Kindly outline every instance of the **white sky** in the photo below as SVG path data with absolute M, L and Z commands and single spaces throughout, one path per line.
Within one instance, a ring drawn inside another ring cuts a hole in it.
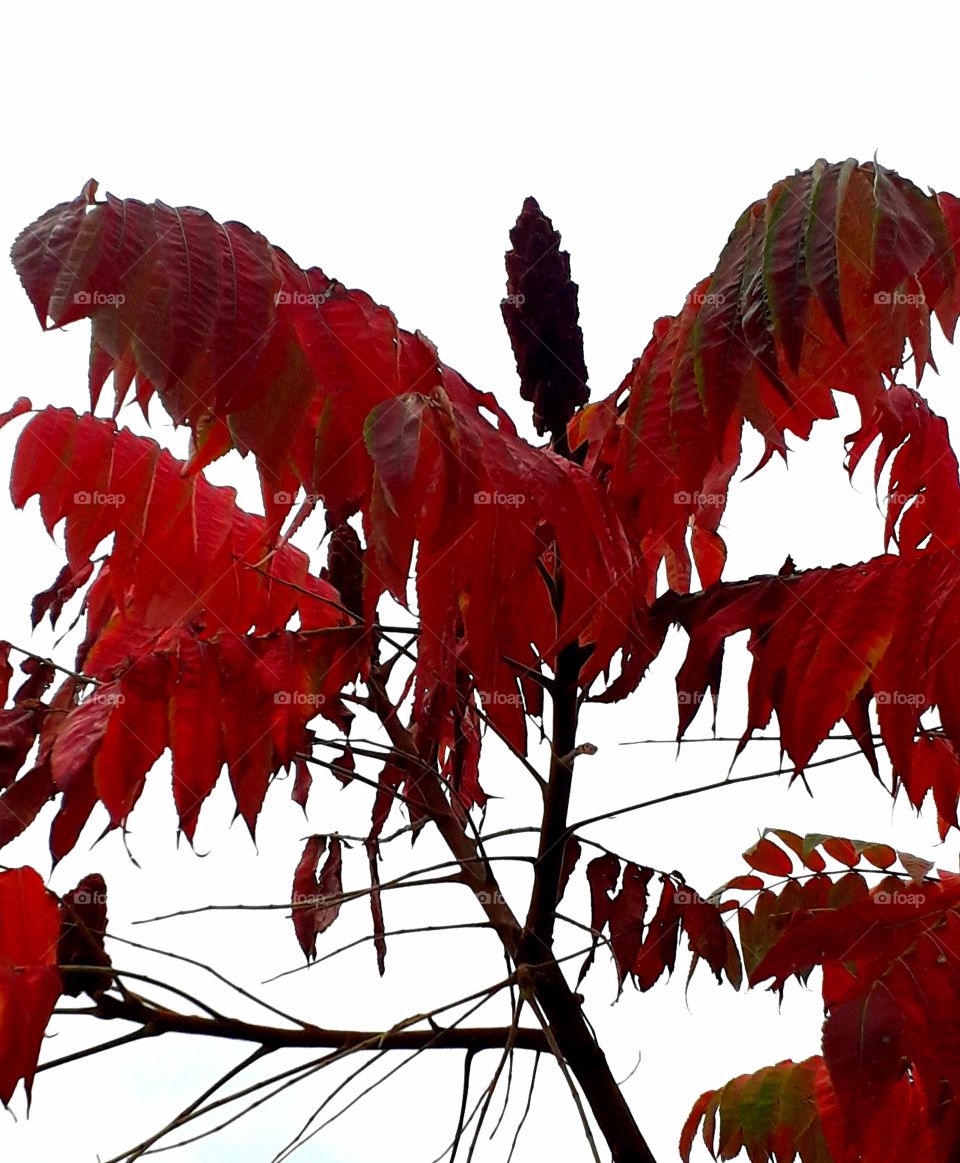
M 609 393 L 646 343 L 655 317 L 678 310 L 688 289 L 711 268 L 740 211 L 781 177 L 825 158 L 878 157 L 921 185 L 960 192 L 955 110 L 956 13 L 950 5 L 852 4 L 695 3 L 673 6 L 538 4 L 168 4 L 143 8 L 104 1 L 95 5 L 53 3 L 4 13 L 4 154 L 8 159 L 0 234 L 7 240 L 52 204 L 74 196 L 91 175 L 116 195 L 202 206 L 219 218 L 242 220 L 293 255 L 392 306 L 402 326 L 424 329 L 449 364 L 526 419 L 500 314 L 507 235 L 526 194 L 534 194 L 562 233 L 577 282 L 593 398 Z M 280 786 L 267 799 L 256 858 L 220 787 L 201 818 L 196 854 L 176 850 L 168 772 L 161 763 L 131 821 L 132 866 L 116 833 L 91 850 L 99 829 L 92 826 L 50 881 L 62 893 L 90 870 L 107 875 L 114 932 L 211 961 L 247 986 L 302 962 L 284 913 L 210 914 L 131 929 L 131 921 L 191 904 L 283 901 L 308 831 L 365 831 L 370 797 L 317 776 L 307 825 Z M 702 968 L 685 999 L 683 953 L 675 981 L 642 997 L 629 990 L 614 1009 L 614 973 L 602 955 L 587 982 L 591 1014 L 619 1078 L 643 1060 L 624 1089 L 659 1160 L 674 1160 L 681 1121 L 700 1090 L 773 1061 L 817 1052 L 819 996 L 790 987 L 780 1017 L 774 997 L 719 990 Z M 955 867 L 956 843 L 937 850 L 935 820 L 890 807 L 861 761 L 812 774 L 815 800 L 777 780 L 640 812 L 590 834 L 638 861 L 681 871 L 704 892 L 741 870 L 739 855 L 766 825 L 887 840 Z M 165 1038 L 38 1076 L 31 1120 L 0 1115 L 0 1151 L 21 1163 L 103 1160 L 160 1126 L 244 1052 Z M 882 528 L 865 469 L 851 489 L 842 472 L 842 436 L 856 427 L 849 411 L 794 457 L 789 475 L 776 464 L 735 492 L 724 527 L 730 550 L 727 578 L 777 570 L 789 551 L 802 568 L 880 553 Z M 322 1024 L 384 1025 L 497 979 L 503 966 L 488 935 L 393 939 L 385 984 L 378 983 L 370 945 L 270 987 L 269 998 Z M 633 701 L 586 717 L 583 736 L 601 749 L 579 769 L 575 816 L 723 776 L 732 748 L 692 744 L 675 764 L 673 747 L 619 748 L 626 739 L 672 736 L 676 722 L 672 680 L 683 646 L 675 640 Z M 460 1057 L 446 1052 L 405 1071 L 300 1151 L 302 1161 L 431 1160 L 448 1144 L 459 1101 Z M 0 278 L 8 369 L 2 397 L 85 408 L 88 326 L 43 336 L 10 267 Z M 0 635 L 27 645 L 29 598 L 60 569 L 61 551 L 45 538 L 34 503 L 21 515 L 0 499 L 0 536 L 6 549 Z M 321 1074 L 222 1134 L 179 1152 L 185 1163 L 270 1159 L 331 1085 Z M 546 1062 L 516 1159 L 587 1159 L 587 1149 L 554 1066 Z M 480 918 L 463 892 L 387 895 L 387 926 Z M 533 801 L 521 772 L 490 745 L 486 787 L 504 797 L 489 813 L 492 827 L 521 822 Z M 924 383 L 934 407 L 957 424 L 956 355 L 934 345 L 944 378 Z M 2 854 L 6 864 L 32 863 L 47 876 L 46 811 L 34 829 Z M 743 662 L 730 659 L 720 733 L 738 734 L 743 720 Z M 521 1064 L 506 1127 L 477 1160 L 502 1159 L 525 1096 L 528 1066 Z M 120 1031 L 61 1024 L 49 1058 Z M 362 905 L 321 938 L 321 952 L 368 932 L 369 918 Z M 738 763 L 740 775 L 776 766 L 776 746 L 757 742 Z M 154 435 L 182 455 L 186 440 L 156 411 Z M 588 920 L 581 866 L 564 907 Z M 215 480 L 253 478 L 234 458 L 215 467 Z M 245 1015 L 195 974 L 175 978 Z M 362 851 L 346 855 L 347 884 L 366 875 Z M 0 435 L 0 458 L 8 466 L 17 425 Z M 485 1054 L 473 1074 L 485 1084 L 496 1058 Z M 116 963 L 141 970 L 148 964 L 113 948 Z M 426 864 L 431 842 L 426 836 L 412 856 Z M 45 653 L 55 639 L 45 630 L 32 640 Z M 301 541 L 315 549 L 319 523 Z

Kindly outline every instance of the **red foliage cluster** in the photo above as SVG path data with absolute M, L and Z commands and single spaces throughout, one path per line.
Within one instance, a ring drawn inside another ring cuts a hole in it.
M 378 679 L 378 603 L 385 593 L 418 611 L 410 736 L 425 766 L 443 777 L 457 821 L 486 800 L 478 774 L 484 722 L 521 755 L 564 650 L 579 649 L 581 692 L 609 702 L 632 692 L 674 622 L 691 637 L 679 680 L 681 736 L 708 692 L 718 697 L 725 640 L 748 629 L 753 662 L 745 740 L 776 713 L 784 747 L 799 773 L 837 722 L 846 722 L 876 772 L 873 708 L 895 780 L 917 807 L 932 790 L 943 832 L 959 823 L 960 713 L 950 654 L 960 637 L 960 482 L 946 427 L 914 389 L 896 382 L 911 352 L 918 384 L 931 359 L 931 319 L 952 339 L 960 309 L 960 202 L 950 194 L 926 194 L 891 170 L 849 161 L 797 172 L 743 212 L 711 275 L 696 285 L 678 314 L 660 319 L 647 346 L 615 393 L 587 407 L 574 284 L 550 223 L 530 203 L 515 232 L 506 318 L 537 424 L 555 437 L 548 448 L 524 442 L 500 404 L 443 364 L 425 336 L 400 329 L 390 311 L 312 268 L 304 270 L 260 235 L 195 209 L 97 197 L 95 182 L 27 228 L 14 244 L 13 261 L 43 327 L 91 319 L 91 409 L 112 373 L 116 413 L 131 391 L 145 413 L 153 396 L 192 436 L 186 463 L 106 419 L 48 407 L 30 419 L 19 438 L 11 483 L 16 506 L 36 496 L 48 532 L 62 524 L 67 564 L 33 603 L 34 624 L 81 594 L 86 629 L 74 670 L 50 693 L 55 668 L 34 658 L 0 723 L 0 843 L 19 835 L 50 798 L 61 797 L 49 840 L 55 860 L 71 850 L 97 802 L 123 827 L 156 760 L 169 748 L 180 827 L 192 840 L 201 806 L 226 766 L 239 813 L 253 833 L 271 778 L 294 767 L 294 800 L 307 803 L 312 722 L 319 714 L 350 734 L 349 688 Z M 883 845 L 776 831 L 745 855 L 753 870 L 708 899 L 662 872 L 658 900 L 649 899 L 655 870 L 607 853 L 587 864 L 595 945 L 607 933 L 619 978 L 645 990 L 674 968 L 680 934 L 717 977 L 751 984 L 824 970 L 824 1057 L 770 1068 L 701 1097 L 682 1136 L 685 1157 L 701 1120 L 707 1145 L 725 1158 L 880 1162 L 900 1143 L 946 1162 L 960 1137 L 955 1109 L 960 1079 L 955 973 L 960 879 Z M 878 440 L 875 482 L 889 469 L 883 555 L 865 564 L 721 582 L 726 550 L 718 530 L 747 422 L 765 439 L 763 464 L 836 410 L 835 391 L 855 398 L 862 422 L 847 442 L 850 473 Z M 0 873 L 0 1100 L 33 1079 L 43 1030 L 61 988 L 96 993 L 110 981 L 105 904 L 90 877 L 58 905 L 31 869 Z M 342 894 L 342 840 L 316 834 L 307 841 L 293 880 L 293 926 L 306 956 L 338 915 Z M 379 838 L 395 796 L 405 801 L 416 829 L 428 818 L 416 771 L 390 761 L 380 774 L 367 845 L 375 942 L 381 973 L 385 949 L 378 876 Z M 265 515 L 242 512 L 231 489 L 211 486 L 202 470 L 232 448 L 256 458 Z M 321 575 L 287 538 L 320 502 L 333 537 Z M 569 355 L 567 376 L 525 332 L 554 338 Z M 541 241 L 554 255 L 535 279 L 523 258 Z M 355 777 L 353 742 L 332 766 L 342 783 Z M 574 837 L 565 848 L 561 893 L 582 850 Z M 884 877 L 875 885 L 853 870 L 863 859 Z M 281 535 L 301 489 L 306 506 Z M 934 731 L 920 717 L 936 706 L 942 725 Z M 0 646 L 4 696 L 13 670 Z M 32 409 L 19 400 L 0 425 Z M 740 952 L 725 922 L 739 917 Z M 760 892 L 749 905 L 723 893 Z M 661 565 L 671 591 L 656 598 Z M 826 856 L 849 871 L 826 872 Z

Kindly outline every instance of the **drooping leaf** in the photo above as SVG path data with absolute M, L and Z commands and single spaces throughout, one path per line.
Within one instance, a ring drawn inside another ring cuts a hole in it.
M 611 904 L 610 891 L 615 888 L 620 875 L 621 861 L 610 852 L 601 856 L 596 857 L 587 864 L 586 873 L 590 893 L 591 907 L 591 917 L 590 926 L 593 933 L 592 945 L 578 975 L 578 985 L 582 981 L 593 962 L 600 936 L 608 924 Z
M 617 391 L 573 419 L 568 436 L 573 448 L 586 443 L 585 463 L 608 487 L 645 558 L 651 579 L 663 561 L 673 590 L 689 589 L 691 552 L 704 587 L 718 579 L 726 555 L 718 531 L 732 474 L 739 462 L 742 426 L 746 420 L 765 439 L 764 465 L 775 452 L 785 457 L 788 431 L 806 440 L 814 420 L 835 417 L 834 390 L 851 394 L 858 403 L 863 423 L 851 450 L 851 470 L 879 429 L 884 433 L 877 471 L 899 446 L 888 507 L 887 540 L 909 501 L 898 535 L 901 544 L 915 549 L 932 530 L 935 542 L 958 543 L 955 460 L 939 429 L 905 388 L 888 388 L 911 346 L 918 380 L 930 358 L 930 318 L 935 314 L 951 340 L 960 308 L 956 255 L 960 218 L 951 195 L 927 195 L 894 172 L 876 164 L 820 162 L 783 180 L 740 216 L 711 276 L 696 284 L 679 313 L 656 322 L 652 339 Z
M 630 970 L 640 991 L 649 990 L 665 972 L 672 974 L 675 964 L 682 917 L 682 903 L 677 899 L 678 889 L 670 879 L 661 876 L 662 886 L 660 899 Z
M 372 839 L 366 843 L 371 884 L 370 900 L 374 937 L 374 943 L 377 959 L 378 972 L 382 978 L 385 971 L 386 945 L 385 931 L 380 884 L 379 867 L 380 853 L 378 840 Z
M 557 895 L 558 904 L 562 900 L 571 876 L 576 867 L 582 853 L 582 847 L 577 837 L 571 836 L 565 841 L 562 865 L 558 882 Z
M 0 871 L 0 1100 L 7 1107 L 21 1078 L 29 1100 L 44 1031 L 61 991 L 60 979 L 57 969 L 57 944 L 60 927 L 60 917 L 55 898 L 46 890 L 40 877 L 32 868 L 25 867 Z
M 619 892 L 610 902 L 607 910 L 611 945 L 619 976 L 621 988 L 628 971 L 633 967 L 643 939 L 644 921 L 647 903 L 647 885 L 653 875 L 653 869 L 639 867 L 631 863 L 624 869 L 622 886 Z
M 440 360 L 426 337 L 400 330 L 390 312 L 314 270 L 302 271 L 282 252 L 237 223 L 219 225 L 201 211 L 108 198 L 103 204 L 70 203 L 27 229 L 14 249 L 15 262 L 39 314 L 60 324 L 85 316 L 93 320 L 92 388 L 94 396 L 111 370 L 122 401 L 134 376 L 142 405 L 156 392 L 176 423 L 188 423 L 195 437 L 191 473 L 209 460 L 204 440 L 223 452 L 226 438 L 257 457 L 268 514 L 261 531 L 268 541 L 291 506 L 297 487 L 325 505 L 331 527 L 360 510 L 364 520 L 364 610 L 368 616 L 383 589 L 404 594 L 413 542 L 418 541 L 418 607 L 424 630 L 417 666 L 417 718 L 439 738 L 448 708 L 428 709 L 425 690 L 456 686 L 456 666 L 470 666 L 478 689 L 489 697 L 488 718 L 514 744 L 523 747 L 525 724 L 516 665 L 552 665 L 563 646 L 577 637 L 594 645 L 583 681 L 592 683 L 622 646 L 622 626 L 639 637 L 636 571 L 619 517 L 592 475 L 565 458 L 546 456 L 521 440 L 494 397 L 476 391 Z M 148 539 L 164 542 L 162 560 L 183 557 L 190 496 L 161 455 L 148 473 L 123 459 L 133 446 L 119 442 L 111 458 L 97 451 L 96 422 L 59 416 L 49 432 L 25 433 L 14 484 L 18 504 L 43 483 L 42 512 L 50 529 L 72 508 L 63 467 L 47 450 L 80 448 L 93 476 L 83 484 L 89 493 L 122 493 L 135 510 L 154 498 L 163 522 L 146 519 Z M 376 409 L 409 411 L 418 410 L 421 438 L 401 455 L 395 442 L 374 439 L 369 451 L 361 439 Z M 106 506 L 92 506 L 84 523 L 67 519 L 70 560 L 78 559 L 111 531 Z M 118 541 L 112 586 L 118 601 L 130 579 L 136 593 L 146 578 L 124 571 L 137 545 Z M 156 615 L 185 618 L 199 585 L 179 571 L 182 583 Z M 565 597 L 559 609 L 543 577 L 544 556 L 556 542 Z M 409 496 L 402 514 L 393 513 L 387 498 L 406 486 Z M 235 579 L 229 568 L 212 597 L 225 601 Z M 242 555 L 250 565 L 267 551 L 251 538 Z M 460 592 L 459 618 L 451 619 L 450 592 Z M 230 532 L 221 521 L 219 545 L 229 554 Z M 65 458 L 71 486 L 80 451 Z M 36 254 L 55 235 L 64 245 Z M 579 523 L 566 520 L 573 508 L 585 515 Z
M 51 521 L 66 518 L 66 547 L 74 554 L 73 579 L 90 570 L 83 556 L 112 533 L 115 541 L 86 597 L 87 633 L 77 661 L 99 685 L 82 703 L 65 706 L 50 742 L 52 783 L 70 797 L 72 816 L 58 817 L 56 851 L 61 856 L 75 840 L 92 806 L 91 792 L 108 807 L 113 825 L 122 824 L 140 795 L 147 772 L 168 744 L 173 752 L 174 794 L 183 829 L 192 840 L 199 809 L 226 763 L 241 814 L 252 830 L 271 775 L 292 761 L 309 719 L 320 713 L 343 725 L 347 712 L 339 700 L 340 689 L 354 678 L 365 655 L 352 616 L 340 609 L 337 590 L 308 572 L 306 555 L 287 544 L 270 555 L 267 568 L 259 565 L 265 547 L 263 522 L 236 509 L 233 492 L 182 474 L 180 465 L 153 443 L 103 422 L 48 408 L 27 426 L 14 464 L 13 493 L 19 504 L 37 491 Z M 2 714 L 19 717 L 17 767 L 50 709 L 34 704 Z M 31 456 L 55 435 L 65 439 L 59 462 L 71 471 L 65 475 L 38 473 Z M 71 477 L 79 456 L 102 465 L 101 491 L 76 490 Z M 302 626 L 300 633 L 282 629 L 297 614 Z M 34 776 L 32 788 L 41 793 L 41 779 Z M 344 630 L 325 637 L 316 631 Z
M 306 815 L 306 806 L 313 780 L 308 764 L 303 758 L 297 758 L 295 762 L 295 778 L 291 796 L 292 800 L 300 806 Z
M 960 708 L 950 658 L 960 620 L 960 570 L 952 550 L 931 550 L 910 558 L 886 556 L 858 565 L 755 578 L 682 598 L 667 594 L 654 609 L 655 616 L 683 625 L 691 637 L 688 652 L 677 679 L 682 727 L 688 725 L 709 686 L 716 683 L 725 640 L 748 629 L 753 660 L 749 683 L 748 721 L 738 752 L 753 732 L 777 714 L 783 746 L 799 772 L 836 723 L 875 704 L 881 735 L 894 764 L 895 788 L 902 785 L 916 807 L 933 788 L 943 829 L 952 825 L 960 786 L 960 774 L 953 751 L 960 736 Z M 939 709 L 945 735 L 926 740 L 921 731 L 921 715 L 935 705 Z M 859 735 L 858 740 L 870 760 L 872 747 Z M 910 598 L 919 592 L 927 596 L 921 604 Z M 858 850 L 847 853 L 853 864 Z M 880 861 L 889 853 L 874 853 Z
M 342 884 L 342 843 L 338 836 L 330 837 L 326 859 L 318 875 L 317 868 L 320 858 L 327 849 L 327 836 L 315 835 L 308 838 L 294 875 L 292 897 L 294 927 L 298 941 L 308 961 L 316 958 L 316 938 L 335 921 L 341 908 Z
M 70 563 L 65 565 L 49 588 L 37 594 L 32 601 L 31 622 L 35 629 L 44 616 L 49 613 L 51 626 L 55 626 L 65 605 L 91 577 L 93 570 L 93 563 L 87 560 L 76 568 Z

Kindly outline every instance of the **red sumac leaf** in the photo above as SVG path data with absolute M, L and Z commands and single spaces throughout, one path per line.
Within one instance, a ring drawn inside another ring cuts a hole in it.
M 316 955 L 316 937 L 335 922 L 341 908 L 342 884 L 342 843 L 338 836 L 330 836 L 329 851 L 326 860 L 318 876 L 316 870 L 321 856 L 327 847 L 327 836 L 314 835 L 308 838 L 294 875 L 292 897 L 294 929 L 299 943 L 308 960 L 313 960 Z
M 111 967 L 111 960 L 104 947 L 104 937 L 107 926 L 107 905 L 106 886 L 102 875 L 94 873 L 84 876 L 75 888 L 61 898 L 61 926 L 57 957 L 61 972 L 64 993 L 75 996 L 85 992 L 94 995 L 107 989 L 111 982 L 111 976 L 105 973 L 64 971 L 65 967 L 76 966 Z
M 831 1007 L 823 1032 L 823 1053 L 851 1140 L 857 1138 L 882 1104 L 886 1093 L 902 1075 L 906 1064 L 902 1054 L 904 1015 L 883 981 L 875 983 L 862 997 Z
M 620 874 L 620 860 L 611 853 L 594 858 L 588 865 L 586 871 L 591 897 L 591 929 L 598 934 L 603 930 L 609 918 L 610 904 L 609 892 L 615 887 Z
M 22 833 L 36 817 L 44 805 L 57 794 L 57 789 L 52 780 L 48 762 L 43 762 L 36 765 L 26 772 L 0 795 L 0 848 Z
M 793 869 L 793 863 L 790 857 L 786 852 L 771 841 L 762 837 L 755 845 L 743 853 L 744 860 L 752 867 L 761 872 L 774 876 L 781 877 L 790 875 Z
M 558 903 L 562 900 L 571 876 L 578 862 L 582 852 L 581 844 L 574 835 L 567 839 L 564 848 L 562 865 L 558 885 L 557 897 Z
M 643 939 L 643 925 L 647 904 L 647 886 L 653 874 L 653 870 L 630 863 L 625 868 L 621 890 L 610 903 L 608 913 L 611 944 L 621 986 L 637 955 Z
M 306 815 L 306 806 L 312 783 L 312 775 L 307 762 L 302 758 L 298 757 L 295 761 L 295 775 L 294 784 L 291 794 L 291 799 L 301 807 Z
M 646 991 L 657 981 L 664 971 L 672 973 L 675 963 L 682 913 L 682 905 L 677 899 L 678 890 L 669 878 L 663 877 L 663 886 L 658 907 L 649 925 L 641 947 L 631 968 L 639 990 Z
M 8 1105 L 18 1082 L 22 1079 L 29 1099 L 45 1028 L 61 991 L 56 955 L 61 920 L 55 898 L 46 890 L 40 877 L 33 868 L 23 867 L 0 872 L 0 1101 Z
M 869 844 L 862 847 L 862 854 L 875 868 L 885 869 L 891 866 L 897 859 L 897 853 L 891 846 L 884 844 Z
M 730 935 L 720 911 L 714 904 L 702 900 L 694 894 L 689 894 L 695 898 L 683 906 L 682 925 L 695 959 L 691 969 L 692 974 L 697 958 L 704 958 L 719 982 L 725 969 L 735 977 L 739 966 L 739 959 L 735 946 L 731 949 Z M 737 968 L 731 968 L 733 958 Z
M 619 859 L 610 852 L 591 860 L 587 867 L 586 874 L 590 891 L 591 905 L 591 928 L 594 934 L 591 948 L 581 967 L 578 977 L 578 986 L 593 963 L 600 936 L 609 919 L 611 902 L 609 893 L 615 886 L 619 877 L 621 865 Z
M 723 886 L 724 890 L 758 891 L 763 889 L 765 883 L 762 878 L 751 874 L 743 874 L 734 877 Z
M 852 841 L 839 837 L 825 837 L 820 846 L 834 859 L 850 868 L 856 867 L 860 860 L 860 854 Z
M 815 872 L 820 872 L 825 869 L 826 863 L 820 853 L 816 851 L 814 846 L 810 845 L 802 838 L 793 832 L 782 829 L 771 829 L 771 832 L 779 838 L 781 842 L 798 856 L 806 867 Z

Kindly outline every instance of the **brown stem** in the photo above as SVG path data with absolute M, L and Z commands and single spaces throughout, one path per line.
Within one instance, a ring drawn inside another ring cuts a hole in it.
M 578 679 L 584 653 L 575 641 L 559 653 L 552 694 L 553 714 L 552 752 L 532 895 L 526 923 L 524 961 L 541 961 L 551 950 L 565 843 L 567 836 L 567 820 L 575 755 L 578 715 Z
M 425 774 L 415 745 L 375 673 L 370 679 L 371 707 L 382 721 L 394 749 L 406 757 L 411 771 L 422 775 L 418 788 L 428 812 L 451 851 L 461 864 L 464 882 L 471 887 L 517 971 L 517 977 L 528 981 L 552 1032 L 556 1045 L 577 1081 L 611 1151 L 613 1163 L 656 1163 L 581 1009 L 581 998 L 570 988 L 551 949 L 557 888 L 562 864 L 562 845 L 554 842 L 565 834 L 576 736 L 578 679 L 583 654 L 576 642 L 561 652 L 557 669 L 551 775 L 545 799 L 543 834 L 549 829 L 551 840 L 542 835 L 537 879 L 541 884 L 536 911 L 532 900 L 530 914 L 539 918 L 539 929 L 522 928 L 501 893 L 489 862 L 479 857 L 480 850 L 448 803 L 438 776 Z M 524 956 L 528 949 L 532 954 L 529 964 Z
M 514 1046 L 543 1052 L 549 1048 L 541 1030 L 525 1028 L 497 1027 L 401 1029 L 378 1032 L 328 1029 L 319 1027 L 292 1029 L 252 1023 L 228 1017 L 211 1018 L 200 1015 L 184 1014 L 150 1005 L 137 998 L 121 999 L 104 993 L 99 999 L 97 1008 L 100 1017 L 135 1022 L 150 1036 L 171 1033 L 195 1034 L 254 1043 L 268 1049 L 295 1048 L 319 1048 L 350 1049 L 366 1045 L 375 1050 L 414 1050 L 429 1047 L 466 1050 L 502 1049 L 512 1041 Z

